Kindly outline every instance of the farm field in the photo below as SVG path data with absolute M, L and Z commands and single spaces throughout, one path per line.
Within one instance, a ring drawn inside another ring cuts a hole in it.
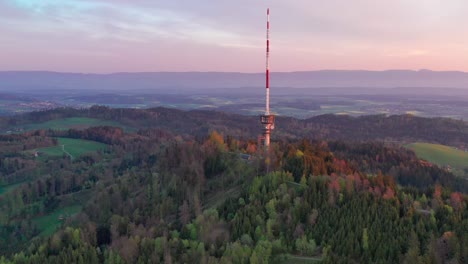
M 466 174 L 465 170 L 468 170 L 468 152 L 451 147 L 442 145 L 426 143 L 414 143 L 405 146 L 414 151 L 419 158 L 426 160 L 439 166 L 443 167 L 448 165 L 453 169 L 455 174 L 460 175 Z
M 33 221 L 37 226 L 37 227 L 40 232 L 39 236 L 48 236 L 52 235 L 61 224 L 64 219 L 73 216 L 81 210 L 81 206 L 77 205 L 65 207 L 58 209 L 51 213 L 47 215 L 42 216 L 35 219 Z
M 0 195 L 2 195 L 14 189 L 18 186 L 22 184 L 23 183 L 17 183 L 8 185 L 0 186 Z
M 48 156 L 61 156 L 65 154 L 70 155 L 74 158 L 78 157 L 86 153 L 93 152 L 102 149 L 106 148 L 105 144 L 93 141 L 78 139 L 62 138 L 58 138 L 58 145 L 56 146 L 38 149 L 37 151 L 44 154 Z

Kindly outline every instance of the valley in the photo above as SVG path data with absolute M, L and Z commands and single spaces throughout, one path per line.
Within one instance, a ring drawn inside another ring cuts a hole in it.
M 332 114 L 356 116 L 381 114 L 390 115 L 410 114 L 425 117 L 445 117 L 457 119 L 468 119 L 468 111 L 466 106 L 468 101 L 468 91 L 460 97 L 432 94 L 424 94 L 423 90 L 416 89 L 413 93 L 408 94 L 389 89 L 377 95 L 368 90 L 362 90 L 362 94 L 347 94 L 350 89 L 345 88 L 328 91 L 316 89 L 281 88 L 276 90 L 271 99 L 272 107 L 277 115 L 294 117 L 304 119 L 325 114 Z M 84 91 L 82 95 L 77 95 L 73 92 L 63 92 L 51 94 L 46 91 L 34 97 L 40 103 L 34 108 L 22 108 L 15 104 L 0 104 L 0 114 L 9 115 L 34 111 L 46 110 L 60 106 L 79 108 L 86 108 L 95 105 L 104 105 L 114 108 L 128 108 L 141 109 L 157 107 L 164 107 L 188 110 L 214 110 L 247 115 L 259 115 L 264 107 L 262 98 L 260 94 L 255 95 L 244 89 L 239 89 L 235 92 L 226 90 L 227 93 L 207 91 L 202 90 L 188 95 L 165 92 L 140 93 L 116 92 L 101 94 Z M 23 100 L 27 101 L 26 96 L 22 96 Z M 241 94 L 244 90 L 248 94 Z M 259 87 L 254 89 L 261 91 Z

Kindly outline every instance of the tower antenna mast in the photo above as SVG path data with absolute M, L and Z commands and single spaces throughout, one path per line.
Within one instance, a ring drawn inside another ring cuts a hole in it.
M 267 12 L 267 24 L 266 39 L 267 37 L 266 44 L 266 109 L 265 114 L 268 115 L 270 114 L 269 96 L 270 80 L 270 12 L 268 7 Z
M 267 12 L 267 29 L 266 36 L 267 40 L 266 41 L 266 101 L 265 99 L 266 105 L 265 114 L 260 116 L 260 120 L 263 127 L 263 135 L 262 137 L 265 148 L 268 149 L 270 142 L 270 137 L 271 131 L 274 127 L 275 116 L 270 113 L 270 11 L 268 7 Z

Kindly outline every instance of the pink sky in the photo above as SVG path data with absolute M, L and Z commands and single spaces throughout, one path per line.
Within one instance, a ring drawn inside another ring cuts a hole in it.
M 173 0 L 169 1 L 139 0 L 126 1 L 122 0 L 0 0 L 0 70 L 40 70 L 103 73 L 129 71 L 219 71 L 262 72 L 264 67 L 265 12 L 267 7 L 271 7 L 272 41 L 272 58 L 271 67 L 273 71 L 286 71 L 330 69 L 361 69 L 374 70 L 397 69 L 468 70 L 468 0 L 352 0 L 278 0 L 264 1 L 242 0 L 231 1 L 219 0 Z

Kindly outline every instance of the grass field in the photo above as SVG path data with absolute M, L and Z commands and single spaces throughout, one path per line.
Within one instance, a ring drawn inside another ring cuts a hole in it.
M 441 145 L 425 143 L 414 143 L 405 146 L 414 151 L 419 158 L 426 160 L 439 166 L 446 166 L 448 165 L 457 171 L 463 172 L 462 171 L 468 168 L 468 152 L 456 149 L 452 147 Z
M 61 156 L 65 154 L 70 155 L 74 158 L 76 158 L 82 155 L 87 153 L 92 152 L 106 148 L 107 145 L 98 142 L 86 140 L 78 139 L 62 138 L 58 138 L 58 145 L 56 146 L 38 149 L 37 151 L 44 154 L 48 156 Z
M 77 206 L 71 206 L 58 209 L 51 213 L 47 215 L 39 217 L 33 220 L 33 223 L 36 224 L 41 236 L 49 236 L 53 234 L 66 218 L 72 216 L 77 213 L 81 210 L 81 206 L 75 205 Z
M 111 126 L 122 127 L 122 125 L 116 122 L 91 118 L 75 117 L 71 117 L 73 118 L 69 118 L 59 119 L 53 120 L 42 123 L 29 124 L 24 126 L 25 131 L 26 130 L 48 129 L 61 130 L 65 130 L 74 128 L 75 129 L 84 129 L 95 126 Z
M 10 191 L 14 189 L 23 183 L 16 183 L 14 184 L 7 185 L 1 186 L 0 187 L 0 195 L 2 195 L 9 192 Z

